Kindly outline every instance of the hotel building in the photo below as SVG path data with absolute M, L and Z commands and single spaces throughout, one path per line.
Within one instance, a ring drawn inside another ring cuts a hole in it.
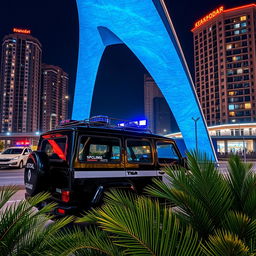
M 224 9 L 224 7 L 220 7 L 210 13 L 195 23 L 194 28 L 192 29 L 194 40 L 195 87 L 208 125 L 216 125 L 234 123 L 256 122 L 256 109 L 255 105 L 256 89 L 256 41 L 255 36 L 256 4 L 250 4 L 230 9 Z
M 195 81 L 195 88 L 204 114 L 208 125 L 209 133 L 213 140 L 219 158 L 227 156 L 231 153 L 240 154 L 245 158 L 256 159 L 256 93 L 256 39 L 255 35 L 256 27 L 256 4 L 249 4 L 231 9 L 225 9 L 223 6 L 219 7 L 195 22 L 193 29 L 194 49 Z M 180 133 L 169 135 L 175 137 L 181 137 Z
M 40 42 L 35 38 L 30 35 L 30 30 L 20 29 L 13 29 L 14 34 L 10 34 L 4 37 L 2 45 L 1 70 L 1 76 L 0 89 L 1 93 L 0 98 L 0 133 L 29 133 L 38 131 L 40 123 L 40 90 L 41 68 L 41 61 L 42 51 Z

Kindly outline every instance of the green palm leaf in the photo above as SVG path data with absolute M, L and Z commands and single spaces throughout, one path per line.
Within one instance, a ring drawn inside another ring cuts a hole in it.
M 161 255 L 165 256 L 170 255 L 200 255 L 199 243 L 197 234 L 190 228 L 183 227 L 179 221 L 170 210 L 171 209 L 164 207 L 162 210 L 160 205 L 157 201 L 153 201 L 145 197 L 139 197 L 133 200 L 133 196 L 127 197 L 125 192 L 121 191 L 113 191 L 107 194 L 108 199 L 106 201 L 107 203 L 100 209 L 94 211 L 92 214 L 100 227 L 111 234 L 115 243 L 119 246 L 125 248 L 125 255 Z M 82 221 L 87 220 L 86 216 Z
M 191 223 L 191 224 L 199 233 L 203 237 L 207 237 L 214 229 L 219 227 L 223 218 L 233 203 L 233 197 L 231 190 L 223 176 L 217 170 L 213 162 L 207 159 L 207 155 L 194 152 L 188 153 L 188 161 L 189 173 L 181 167 L 179 170 L 171 168 L 165 168 L 170 184 L 168 185 L 158 180 L 154 180 L 154 185 L 150 186 L 146 189 L 147 193 L 151 195 L 163 198 L 177 206 L 177 214 L 181 219 Z
M 210 235 L 208 243 L 207 241 L 205 246 L 203 246 L 205 254 L 209 256 L 245 256 L 254 255 L 249 252 L 249 248 L 245 245 L 243 241 L 238 238 L 238 236 L 232 234 L 224 231 L 219 231 L 214 235 Z
M 243 211 L 247 214 L 252 217 L 256 217 L 256 175 L 252 172 L 252 163 L 243 163 L 238 156 L 234 155 L 229 160 L 229 165 L 228 169 L 229 173 L 228 179 L 229 185 L 235 197 L 234 204 L 233 208 L 239 211 Z
M 92 256 L 97 255 L 122 256 L 123 254 L 121 249 L 115 245 L 106 232 L 101 231 L 97 228 L 91 227 L 87 228 L 87 230 L 83 231 L 77 227 L 72 230 L 66 230 L 59 233 L 58 239 L 51 238 L 49 242 L 54 250 L 51 251 L 53 255 L 63 256 L 74 255 L 79 255 Z

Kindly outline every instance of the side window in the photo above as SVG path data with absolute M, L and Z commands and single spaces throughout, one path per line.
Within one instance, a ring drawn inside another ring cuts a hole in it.
M 45 152 L 49 157 L 51 159 L 59 159 L 66 160 L 66 143 L 67 141 L 65 137 L 61 137 L 63 138 L 52 138 L 43 140 L 41 146 L 41 151 Z
M 25 149 L 23 153 L 23 155 L 28 154 L 28 149 Z
M 79 147 L 78 158 L 79 162 L 96 163 L 119 163 L 121 160 L 121 153 L 120 140 L 116 138 L 93 137 L 88 137 L 82 136 L 80 140 Z
M 152 155 L 152 150 L 149 141 L 139 140 L 128 140 L 130 139 L 127 140 L 126 149 L 128 162 L 133 163 L 151 163 L 153 162 Z
M 172 163 L 174 159 L 175 160 L 178 160 L 179 158 L 179 157 L 172 143 L 168 142 L 158 141 L 156 147 L 157 145 L 156 149 L 157 147 L 158 162 L 161 164 L 165 164 Z

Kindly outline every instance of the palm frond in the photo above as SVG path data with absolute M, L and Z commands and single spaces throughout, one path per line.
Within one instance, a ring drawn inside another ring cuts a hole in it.
M 178 169 L 166 168 L 166 173 L 170 182 L 169 186 L 158 180 L 154 180 L 154 185 L 146 188 L 146 192 L 154 196 L 158 196 L 167 200 L 178 207 L 177 215 L 182 219 L 188 222 L 204 237 L 211 233 L 214 229 L 219 227 L 222 220 L 226 213 L 230 208 L 233 203 L 233 197 L 230 188 L 225 180 L 215 167 L 214 163 L 208 159 L 206 154 L 195 152 L 188 153 L 188 162 L 189 172 L 183 168 Z
M 73 230 L 65 230 L 58 234 L 58 239 L 53 238 L 49 239 L 49 243 L 53 249 L 53 254 L 58 256 L 79 255 L 91 256 L 96 255 L 123 256 L 122 250 L 118 246 L 114 245 L 112 240 L 110 238 L 107 233 L 94 227 L 89 227 L 87 230 L 83 231 L 78 228 L 74 228 Z
M 18 203 L 15 203 L 11 205 L 7 205 L 6 208 L 1 211 L 0 220 L 0 247 L 1 255 L 10 255 L 11 251 L 13 255 L 20 250 L 26 241 L 27 237 L 35 237 L 36 234 L 43 231 L 45 225 L 49 218 L 47 218 L 42 214 L 53 209 L 53 206 L 47 206 L 39 211 L 36 211 L 33 207 L 37 204 L 49 198 L 49 194 L 42 194 L 37 196 L 32 200 L 28 202 L 24 200 Z
M 229 173 L 228 180 L 229 185 L 235 197 L 234 204 L 233 208 L 239 211 L 243 211 L 247 214 L 252 217 L 256 217 L 256 175 L 252 172 L 252 163 L 246 163 L 242 162 L 238 156 L 234 155 L 229 160 L 229 165 L 228 169 Z
M 5 186 L 7 187 L 2 187 L 0 190 L 0 210 L 1 210 L 14 194 L 18 191 L 17 187 L 13 186 Z
M 207 241 L 205 246 L 203 246 L 205 254 L 209 256 L 242 256 L 251 255 L 249 249 L 244 243 L 243 241 L 238 238 L 239 237 L 228 232 L 223 231 L 219 231 L 214 235 L 210 235 L 208 243 Z
M 149 198 L 143 197 L 138 197 L 135 200 L 124 196 L 124 192 L 115 190 L 107 193 L 108 198 L 107 203 L 100 209 L 94 210 L 98 225 L 104 230 L 112 234 L 114 242 L 119 246 L 125 248 L 125 254 L 130 255 L 184 255 L 183 252 L 188 253 L 185 255 L 200 255 L 199 243 L 197 234 L 190 228 L 184 228 L 168 207 L 161 209 L 160 205 L 157 201 L 153 201 Z

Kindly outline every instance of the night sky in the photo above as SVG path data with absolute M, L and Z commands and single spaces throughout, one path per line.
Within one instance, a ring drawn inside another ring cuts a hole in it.
M 78 49 L 78 22 L 76 4 L 75 0 L 45 0 L 41 1 L 35 0 L 2 0 L 0 10 L 0 37 L 2 38 L 7 34 L 11 33 L 13 27 L 31 29 L 32 35 L 39 39 L 43 47 L 43 62 L 48 64 L 57 65 L 64 69 L 70 75 L 70 82 L 69 93 L 71 97 L 70 112 L 71 114 L 72 100 L 75 84 Z M 124 46 L 120 45 L 116 45 L 107 48 L 102 59 L 98 74 L 93 98 L 92 115 L 99 114 L 105 114 L 117 118 L 132 119 L 143 116 L 143 75 L 145 71 L 144 67 L 130 51 Z M 226 9 L 246 4 L 254 3 L 255 1 L 239 0 L 165 0 L 179 38 L 192 75 L 193 75 L 193 43 L 191 29 L 195 21 L 219 6 L 224 5 Z

